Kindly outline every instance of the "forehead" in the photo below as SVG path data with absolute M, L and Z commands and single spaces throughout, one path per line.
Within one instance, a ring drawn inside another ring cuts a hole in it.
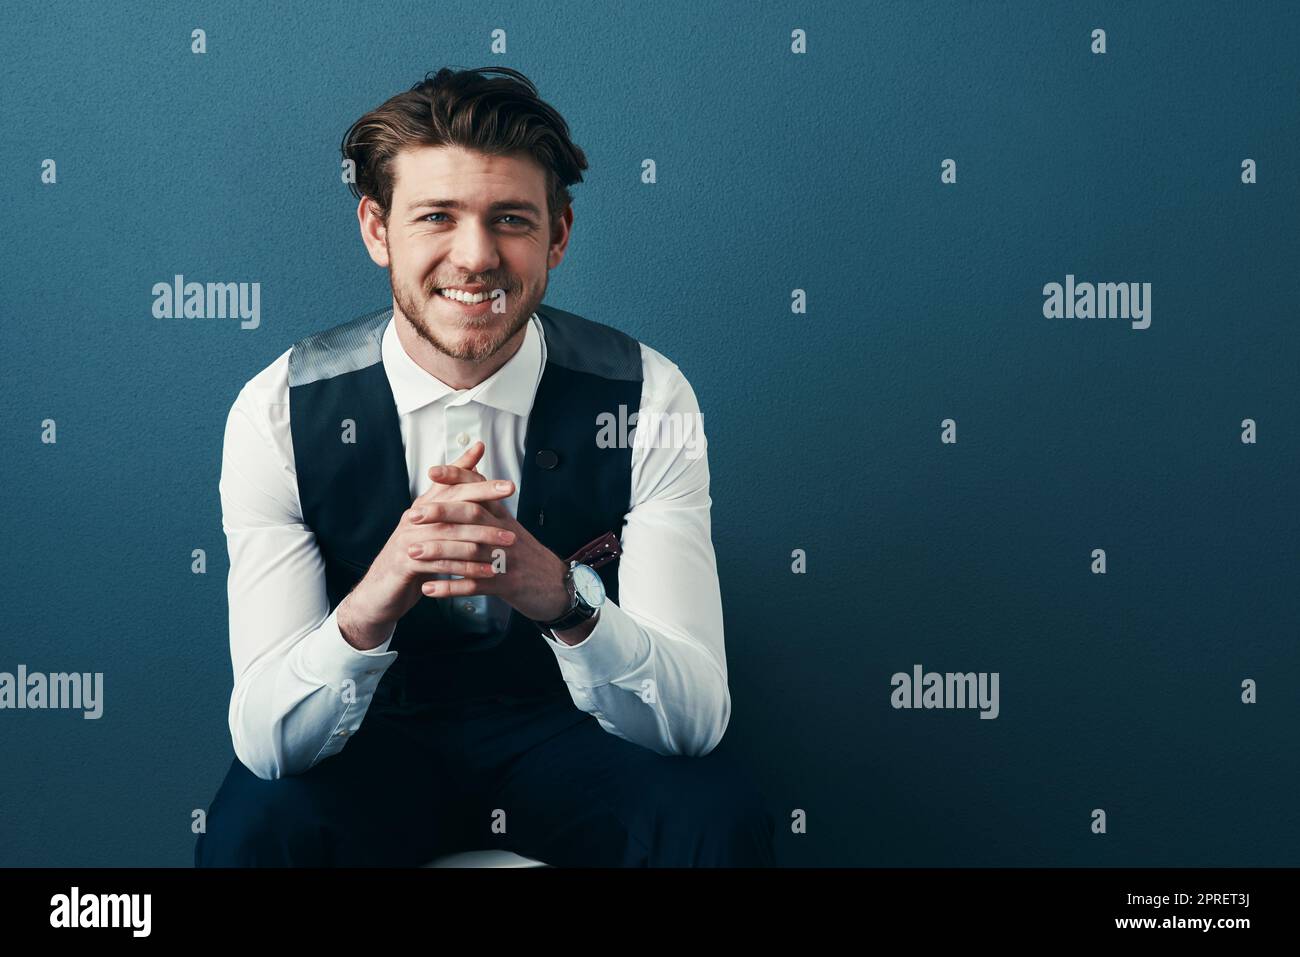
M 526 153 L 507 155 L 490 155 L 458 146 L 420 146 L 403 149 L 394 157 L 391 167 L 394 179 L 393 206 L 432 196 L 431 189 L 441 198 L 488 203 L 504 194 L 526 194 L 540 203 L 545 194 L 545 173 L 541 166 Z

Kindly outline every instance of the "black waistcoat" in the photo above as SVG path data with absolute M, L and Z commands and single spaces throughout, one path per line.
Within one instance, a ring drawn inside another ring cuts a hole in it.
M 289 359 L 290 420 L 299 495 L 305 524 L 314 531 L 323 559 L 330 608 L 335 608 L 363 576 L 411 504 L 410 483 L 395 402 L 382 362 L 381 337 L 393 313 L 388 307 L 296 342 Z M 597 442 L 602 413 L 622 422 L 639 409 L 643 381 L 638 341 L 614 328 L 542 304 L 535 310 L 545 331 L 546 361 L 528 421 L 516 517 L 522 526 L 562 559 L 609 530 L 620 535 L 631 497 L 631 442 Z M 537 627 L 511 608 L 508 627 L 486 634 L 465 632 L 446 611 L 447 600 L 424 597 L 398 622 L 390 649 L 399 653 L 376 690 L 375 701 L 461 703 L 568 694 L 553 654 Z M 618 601 L 617 560 L 598 569 L 610 600 Z M 350 420 L 352 441 L 343 441 Z

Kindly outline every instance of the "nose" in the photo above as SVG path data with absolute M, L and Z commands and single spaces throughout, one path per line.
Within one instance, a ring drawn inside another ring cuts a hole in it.
M 455 230 L 448 258 L 449 263 L 464 274 L 477 276 L 498 269 L 500 260 L 495 237 L 491 231 L 472 219 L 467 219 Z

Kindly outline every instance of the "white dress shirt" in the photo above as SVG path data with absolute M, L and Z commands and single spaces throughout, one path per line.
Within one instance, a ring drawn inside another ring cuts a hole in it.
M 229 631 L 234 680 L 228 720 L 236 756 L 259 777 L 269 779 L 297 773 L 338 752 L 362 722 L 377 684 L 400 652 L 388 650 L 393 636 L 371 651 L 358 650 L 342 637 L 328 602 L 322 558 L 312 529 L 304 524 L 298 494 L 289 419 L 288 350 L 242 388 L 227 417 L 219 488 L 229 553 Z M 595 716 L 604 730 L 662 754 L 706 755 L 722 739 L 730 716 L 721 601 L 710 527 L 709 469 L 697 398 L 678 366 L 642 342 L 643 386 L 639 422 L 655 421 L 647 413 L 676 413 L 697 423 L 694 445 L 644 440 L 639 428 L 632 445 L 631 495 L 618 564 L 619 604 L 607 599 L 589 636 L 572 647 L 538 633 L 553 651 L 576 708 Z M 406 352 L 390 319 L 382 338 L 382 358 L 399 417 L 413 499 L 430 487 L 429 466 L 454 462 L 477 439 L 486 443 L 477 471 L 515 482 L 516 492 L 502 503 L 516 516 L 527 422 L 546 357 L 544 327 L 534 312 L 519 350 L 491 376 L 471 389 L 455 390 L 421 368 Z M 476 595 L 471 615 L 487 614 L 501 625 L 502 598 Z

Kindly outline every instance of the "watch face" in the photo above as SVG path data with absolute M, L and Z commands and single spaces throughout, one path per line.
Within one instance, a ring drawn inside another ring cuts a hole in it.
M 572 573 L 575 590 L 582 601 L 592 608 L 598 608 L 605 602 L 605 590 L 602 580 L 596 571 L 586 564 L 578 564 L 573 569 Z

